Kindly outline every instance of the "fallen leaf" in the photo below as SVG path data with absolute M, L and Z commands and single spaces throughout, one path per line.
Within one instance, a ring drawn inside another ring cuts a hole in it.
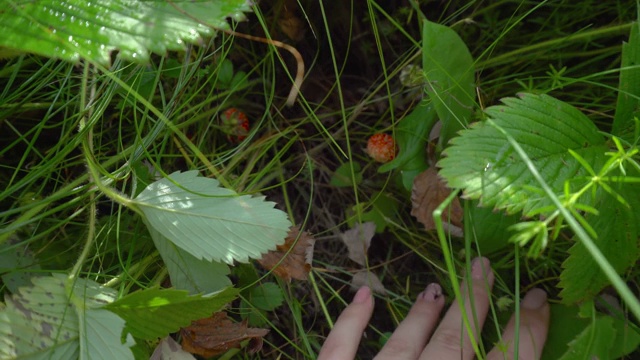
M 446 186 L 444 182 L 438 176 L 436 168 L 432 166 L 428 169 L 415 177 L 413 184 L 411 200 L 412 202 L 412 209 L 411 213 L 418 221 L 424 225 L 427 232 L 436 228 L 432 213 L 450 194 L 450 190 Z M 449 231 L 453 236 L 463 237 L 462 227 L 463 211 L 458 198 L 456 196 L 448 207 L 443 211 L 442 215 L 444 228 Z
M 290 279 L 307 280 L 313 258 L 313 252 L 315 240 L 307 231 L 300 232 L 298 227 L 292 227 L 289 232 L 283 245 L 278 245 L 276 251 L 270 251 L 257 261 L 266 269 L 273 270 L 274 274 L 287 281 L 292 281 Z
M 361 224 L 356 224 L 353 228 L 348 230 L 341 234 L 341 238 L 348 248 L 348 257 L 352 260 L 365 267 L 366 259 L 366 255 L 371 242 L 371 240 L 375 233 L 376 225 L 374 222 L 366 222 Z
M 211 317 L 193 321 L 190 326 L 181 329 L 182 347 L 185 351 L 208 358 L 217 355 L 222 354 L 232 348 L 239 348 L 242 341 L 250 339 L 248 349 L 250 353 L 254 353 L 258 351 L 262 348 L 263 338 L 269 331 L 268 329 L 252 328 L 247 327 L 246 321 L 239 323 L 235 323 L 228 318 L 226 312 L 216 312 Z
M 175 340 L 169 336 L 167 336 L 160 341 L 150 358 L 150 360 L 196 360 L 194 356 L 187 352 L 183 350 L 179 344 Z
M 365 285 L 369 287 L 372 291 L 381 294 L 386 294 L 386 289 L 377 276 L 377 275 L 369 271 L 363 271 L 355 273 L 351 281 L 351 285 L 354 289 L 358 289 Z

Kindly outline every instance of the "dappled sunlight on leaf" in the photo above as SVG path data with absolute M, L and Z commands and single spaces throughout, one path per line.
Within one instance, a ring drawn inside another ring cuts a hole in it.
M 289 232 L 285 240 L 284 244 L 277 246 L 277 250 L 269 252 L 257 261 L 266 269 L 272 270 L 274 274 L 287 281 L 291 281 L 291 279 L 306 280 L 312 264 L 315 239 L 306 231 L 300 232 L 298 227 L 292 227 Z
M 235 261 L 248 262 L 249 258 L 260 258 L 262 254 L 282 243 L 290 224 L 285 213 L 274 208 L 275 203 L 266 201 L 264 196 L 254 197 L 246 195 L 241 196 L 229 189 L 222 188 L 217 180 L 198 176 L 198 171 L 174 172 L 167 178 L 152 183 L 136 197 L 132 205 L 138 208 L 144 213 L 147 224 L 174 244 L 196 258 L 231 264 Z
M 268 329 L 248 328 L 246 322 L 239 323 L 235 323 L 227 317 L 226 312 L 219 312 L 210 317 L 194 321 L 191 325 L 181 330 L 182 342 L 182 346 L 185 351 L 208 358 L 217 355 L 222 354 L 232 348 L 239 348 L 242 341 L 249 339 L 250 341 L 248 348 L 249 352 L 254 353 L 258 351 L 262 348 L 262 339 L 269 331 Z

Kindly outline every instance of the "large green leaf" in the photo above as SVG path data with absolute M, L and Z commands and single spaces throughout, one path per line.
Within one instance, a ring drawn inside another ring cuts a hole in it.
M 442 124 L 439 142 L 439 147 L 443 148 L 458 130 L 465 128 L 470 121 L 475 102 L 475 73 L 473 60 L 467 47 L 455 31 L 448 27 L 425 20 L 423 24 L 422 50 L 423 58 L 423 69 L 427 84 L 426 90 L 432 102 Z
M 449 187 L 464 189 L 464 195 L 468 198 L 481 200 L 481 205 L 505 209 L 509 214 L 521 211 L 526 215 L 553 204 L 540 189 L 539 185 L 529 171 L 527 165 L 511 146 L 506 138 L 496 127 L 502 128 L 516 140 L 528 155 L 532 162 L 557 195 L 562 196 L 565 182 L 571 180 L 573 190 L 584 183 L 587 172 L 579 162 L 567 150 L 572 149 L 594 168 L 599 168 L 603 163 L 606 149 L 603 138 L 593 123 L 575 108 L 561 101 L 546 95 L 523 94 L 518 98 L 503 98 L 504 105 L 488 107 L 486 112 L 497 126 L 492 126 L 485 121 L 476 123 L 452 140 L 452 145 L 443 152 L 447 156 L 439 162 L 441 176 L 445 178 Z
M 71 285 L 65 275 L 55 274 L 53 276 L 32 278 L 33 286 L 22 288 L 15 294 L 6 298 L 6 305 L 0 312 L 0 359 L 70 359 L 74 358 L 87 359 L 134 359 L 130 349 L 133 344 L 131 337 L 127 337 L 127 341 L 122 344 L 121 337 L 125 322 L 116 315 L 100 308 L 114 299 L 115 290 L 104 288 L 92 281 L 78 278 Z
M 243 17 L 243 13 L 250 10 L 249 2 L 245 0 L 173 0 L 169 1 L 115 0 L 2 0 L 0 7 L 0 53 L 26 52 L 73 61 L 83 58 L 105 65 L 110 63 L 111 53 L 117 50 L 124 59 L 139 62 L 149 61 L 150 52 L 162 55 L 169 50 L 183 50 L 186 43 L 198 43 L 202 41 L 200 36 L 212 36 L 216 32 L 211 26 L 218 28 L 228 28 L 226 17 L 231 16 L 239 19 Z
M 640 256 L 639 238 L 640 232 L 640 212 L 640 188 L 637 183 L 620 183 L 609 185 L 626 200 L 630 207 L 624 206 L 613 196 L 602 190 L 594 207 L 600 210 L 598 215 L 589 214 L 585 216 L 592 228 L 596 230 L 598 236 L 593 240 L 603 254 L 618 273 L 622 274 L 635 264 Z M 570 304 L 592 299 L 604 288 L 609 285 L 609 281 L 582 242 L 576 242 L 569 251 L 569 256 L 563 264 L 564 271 L 560 274 L 560 282 L 558 286 L 562 288 L 560 296 L 565 303 Z
M 126 320 L 126 331 L 130 332 L 134 337 L 149 340 L 154 340 L 165 336 L 189 325 L 191 321 L 207 317 L 219 310 L 234 299 L 239 291 L 233 288 L 228 288 L 217 293 L 206 296 L 197 295 L 191 296 L 185 291 L 169 289 L 152 288 L 132 293 L 104 307 Z
M 268 251 L 283 243 L 291 224 L 285 213 L 274 208 L 274 203 L 264 201 L 264 197 L 239 196 L 232 190 L 221 188 L 217 180 L 198 176 L 198 171 L 175 172 L 167 178 L 154 182 L 138 195 L 132 204 L 143 212 L 149 226 L 197 259 L 225 262 L 231 264 L 235 261 L 246 262 L 251 258 L 259 258 Z

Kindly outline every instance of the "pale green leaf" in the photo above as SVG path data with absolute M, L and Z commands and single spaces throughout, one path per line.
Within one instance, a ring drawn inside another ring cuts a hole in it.
M 205 294 L 215 292 L 231 285 L 231 281 L 227 276 L 230 272 L 228 265 L 214 261 L 209 261 L 202 259 L 198 259 L 189 253 L 177 246 L 153 228 L 148 226 L 149 231 L 152 237 L 154 243 L 166 266 L 169 274 L 172 286 L 177 289 L 182 290 L 186 290 L 191 294 Z
M 502 128 L 520 144 L 538 170 L 558 196 L 562 196 L 565 182 L 571 179 L 572 189 L 585 183 L 587 173 L 578 160 L 569 153 L 570 148 L 595 168 L 599 168 L 604 162 L 606 148 L 603 139 L 595 125 L 584 115 L 570 105 L 546 95 L 521 94 L 519 98 L 503 98 L 504 105 L 494 106 L 486 109 L 486 113 L 491 117 L 496 125 Z M 511 146 L 503 134 L 495 127 L 485 122 L 477 122 L 451 141 L 451 146 L 444 151 L 446 157 L 439 162 L 440 174 L 447 182 L 449 187 L 463 189 L 465 198 L 480 199 L 480 204 L 506 210 L 509 215 L 521 211 L 526 215 L 552 204 L 529 171 L 527 165 Z
M 598 236 L 592 240 L 616 271 L 620 274 L 624 274 L 631 266 L 635 265 L 640 256 L 639 238 L 640 232 L 640 214 L 637 210 L 640 206 L 640 188 L 637 184 L 629 183 L 610 184 L 618 193 L 623 195 L 626 201 L 630 204 L 630 209 L 624 206 L 613 196 L 603 191 L 599 192 L 598 201 L 595 205 L 600 210 L 598 215 L 586 213 L 585 217 L 593 229 L 596 229 Z M 581 242 L 576 242 L 569 250 L 569 256 L 563 264 L 564 271 L 561 273 L 559 286 L 562 290 L 560 296 L 564 303 L 570 304 L 591 299 L 609 284 L 609 281 L 599 266 Z
M 243 12 L 251 10 L 247 0 L 182 0 L 160 1 L 124 0 L 97 0 L 93 1 L 79 0 L 4 0 L 0 6 L 0 48 L 5 47 L 9 52 L 22 51 L 76 62 L 82 58 L 106 65 L 110 63 L 112 51 L 119 51 L 119 56 L 125 59 L 138 62 L 148 62 L 151 52 L 162 55 L 171 50 L 183 50 L 187 43 L 202 43 L 202 36 L 214 36 L 216 28 L 229 28 L 225 18 L 230 16 L 239 19 L 243 18 Z
M 475 102 L 475 72 L 473 60 L 467 47 L 455 31 L 448 27 L 425 20 L 423 24 L 422 48 L 423 60 L 423 69 L 427 84 L 426 91 L 432 102 L 442 125 L 439 142 L 439 148 L 444 147 L 457 131 L 466 127 L 470 121 Z
M 20 288 L 19 292 L 7 297 L 5 307 L 0 310 L 0 359 L 69 359 L 81 357 L 80 348 L 92 351 L 92 358 L 104 358 L 133 359 L 130 349 L 132 342 L 121 343 L 121 334 L 124 321 L 113 314 L 98 308 L 112 301 L 115 294 L 115 290 L 104 288 L 91 280 L 77 279 L 70 283 L 66 276 L 61 274 L 54 274 L 53 276 L 32 278 L 33 286 Z M 100 348 L 90 348 L 101 343 Z M 107 325 L 108 329 L 100 328 Z
M 182 249 L 199 259 L 218 261 L 231 264 L 235 261 L 246 262 L 251 258 L 261 258 L 262 254 L 274 249 L 278 244 L 282 244 L 291 225 L 285 213 L 274 208 L 274 203 L 265 201 L 263 197 L 240 196 L 231 190 L 220 187 L 217 180 L 198 176 L 198 171 L 175 172 L 167 178 L 154 182 L 135 198 L 133 204 L 144 213 L 148 225 Z
M 152 340 L 166 336 L 171 333 L 176 332 L 182 327 L 188 326 L 191 321 L 207 317 L 221 309 L 236 297 L 238 290 L 233 288 L 228 288 L 222 291 L 205 296 L 197 295 L 191 296 L 185 291 L 153 288 L 134 292 L 106 306 L 105 309 L 109 310 L 126 320 L 126 330 L 131 333 L 134 337 L 148 340 Z
M 77 310 L 80 321 L 80 360 L 96 360 L 133 359 L 133 354 L 130 348 L 136 343 L 129 334 L 124 344 L 121 340 L 121 335 L 125 325 L 125 321 L 117 315 L 109 311 L 102 309 L 78 308 Z

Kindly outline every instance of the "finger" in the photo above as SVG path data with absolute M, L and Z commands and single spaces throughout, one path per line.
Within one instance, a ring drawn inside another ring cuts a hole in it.
M 360 341 L 364 330 L 372 314 L 374 306 L 373 298 L 370 289 L 365 286 L 358 290 L 351 304 L 342 312 L 321 349 L 318 359 L 345 360 L 350 360 L 354 359 Z
M 427 340 L 432 333 L 439 318 L 440 313 L 444 306 L 444 298 L 441 287 L 437 284 L 433 283 L 428 285 L 424 291 L 419 294 L 416 301 L 405 318 L 391 336 L 375 359 L 379 360 L 388 359 L 407 359 L 414 360 L 418 358 L 424 348 Z
M 535 360 L 540 359 L 543 347 L 546 341 L 548 331 L 550 314 L 550 307 L 548 302 L 546 293 L 540 289 L 534 288 L 527 293 L 522 301 L 520 309 L 519 350 L 519 359 L 530 360 Z M 515 314 L 510 320 L 506 328 L 499 346 L 496 346 L 488 355 L 487 359 L 504 359 L 506 350 L 507 358 L 512 359 L 514 354 L 515 334 Z
M 463 322 L 463 318 L 458 301 L 455 300 L 448 311 L 421 355 L 421 359 L 473 359 L 475 355 L 469 336 Z M 487 315 L 489 304 L 489 295 L 495 279 L 487 258 L 477 258 L 472 261 L 471 268 L 471 279 L 467 279 L 461 288 L 465 311 L 472 328 L 474 339 L 478 339 L 478 334 L 481 329 Z M 472 293 L 468 293 L 468 283 L 470 285 Z

